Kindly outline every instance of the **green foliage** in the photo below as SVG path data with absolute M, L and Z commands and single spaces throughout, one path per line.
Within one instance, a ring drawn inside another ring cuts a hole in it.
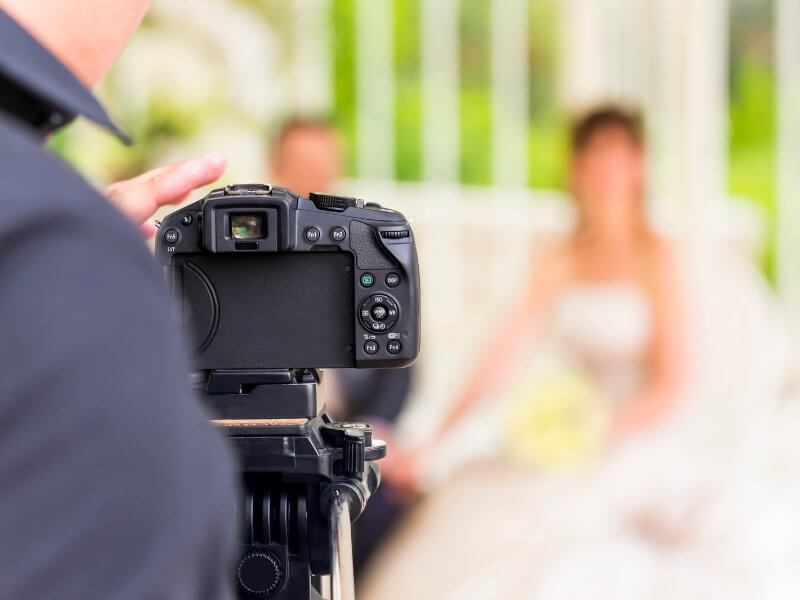
M 767 218 L 767 240 L 762 258 L 763 269 L 770 279 L 774 279 L 775 261 L 774 249 L 775 245 L 776 196 L 775 182 L 776 168 L 775 144 L 776 140 L 776 100 L 775 79 L 772 66 L 757 55 L 744 53 L 732 73 L 731 86 L 731 99 L 729 111 L 729 190 L 731 194 L 744 198 L 760 207 Z
M 484 185 L 491 183 L 492 121 L 490 54 L 489 39 L 489 23 L 490 17 L 488 0 L 462 0 L 460 18 L 460 137 L 461 141 L 460 156 L 461 181 L 465 183 Z
M 567 124 L 562 117 L 552 113 L 533 119 L 529 135 L 529 185 L 534 188 L 545 189 L 565 189 L 567 180 L 567 167 L 568 145 Z
M 355 15 L 355 0 L 333 0 L 331 4 L 332 8 L 332 25 L 333 31 L 332 38 L 334 63 L 333 67 L 334 79 L 333 85 L 334 103 L 334 122 L 341 132 L 344 140 L 348 158 L 346 166 L 348 172 L 352 174 L 355 170 L 356 106 L 355 54 L 356 46 Z
M 421 158 L 422 105 L 420 81 L 420 24 L 419 3 L 406 0 L 393 0 L 394 34 L 395 84 L 396 88 L 395 111 L 395 134 L 396 138 L 395 159 L 395 175 L 400 180 L 420 180 L 422 171 Z

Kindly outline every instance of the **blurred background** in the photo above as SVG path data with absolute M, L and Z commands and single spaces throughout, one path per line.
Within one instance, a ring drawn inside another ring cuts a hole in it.
M 689 288 L 694 369 L 707 407 L 704 439 L 727 438 L 708 453 L 743 452 L 741 464 L 772 477 L 756 486 L 760 494 L 798 482 L 792 440 L 800 417 L 794 419 L 800 325 L 800 115 L 800 4 L 793 0 L 156 0 L 147 20 L 98 93 L 137 142 L 130 149 L 82 122 L 53 138 L 51 145 L 100 186 L 177 159 L 220 148 L 230 162 L 224 183 L 272 180 L 274 139 L 286 118 L 323 119 L 331 124 L 343 156 L 337 190 L 401 210 L 414 222 L 423 279 L 423 350 L 399 424 L 398 445 L 407 447 L 425 438 L 440 422 L 501 319 L 522 289 L 541 249 L 568 233 L 575 223 L 575 204 L 569 200 L 569 122 L 582 111 L 608 102 L 642 109 L 647 124 L 647 213 L 655 231 L 679 246 Z M 466 578 L 433 561 L 452 585 L 436 588 L 422 574 L 420 536 L 442 541 L 458 526 L 441 516 L 454 499 L 482 488 L 440 483 L 492 445 L 477 429 L 488 421 L 475 415 L 427 470 L 436 499 L 426 504 L 430 520 L 413 516 L 388 552 L 411 570 L 392 571 L 385 558 L 371 578 L 374 597 L 389 597 L 379 581 L 419 576 L 424 584 L 403 593 L 415 597 L 488 597 L 484 583 L 522 577 L 511 562 L 487 567 L 485 579 Z M 761 556 L 773 568 L 778 551 Z M 768 589 L 797 591 L 792 582 Z M 505 496 L 526 494 L 511 485 Z M 572 597 L 563 590 L 551 597 Z

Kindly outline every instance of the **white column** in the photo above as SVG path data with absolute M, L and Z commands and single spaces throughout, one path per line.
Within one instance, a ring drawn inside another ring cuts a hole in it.
M 423 117 L 422 122 L 422 170 L 425 180 L 442 181 L 458 181 L 460 177 L 459 62 L 459 0 L 420 0 L 421 18 L 421 55 Z
M 295 0 L 293 4 L 294 20 L 294 59 L 292 67 L 292 108 L 299 113 L 317 115 L 324 115 L 330 111 L 333 103 L 332 92 L 332 50 L 330 37 L 331 27 L 330 19 L 331 15 L 330 0 Z
M 492 0 L 491 25 L 492 105 L 492 167 L 493 183 L 501 185 L 525 187 L 528 181 L 529 115 L 528 110 L 528 0 Z
M 564 0 L 560 5 L 560 32 L 562 52 L 561 94 L 566 106 L 572 109 L 609 101 L 631 104 L 642 103 L 647 95 L 649 61 L 653 42 L 650 36 L 650 5 L 645 1 L 632 2 L 625 0 Z
M 604 18 L 604 0 L 563 0 L 559 5 L 559 28 L 560 48 L 562 57 L 559 76 L 559 90 L 562 102 L 569 110 L 575 110 L 602 99 L 607 99 L 609 70 L 608 68 L 609 54 L 604 47 L 603 41 L 606 22 Z
M 681 150 L 683 141 L 682 121 L 683 117 L 683 58 L 682 11 L 681 0 L 654 1 L 650 2 L 649 27 L 650 44 L 654 47 L 650 57 L 646 106 L 648 112 L 649 180 L 650 195 L 660 201 L 660 213 L 676 223 L 680 217 L 680 196 L 683 190 Z
M 681 126 L 683 137 L 682 157 L 683 183 L 682 198 L 687 204 L 683 213 L 689 221 L 688 225 L 698 237 L 706 235 L 711 225 L 710 218 L 715 206 L 726 196 L 728 88 L 728 35 L 729 27 L 728 0 L 682 0 L 683 64 L 683 122 Z
M 790 320 L 791 333 L 796 337 L 800 337 L 800 4 L 795 0 L 778 0 L 776 8 L 776 37 L 778 92 L 778 165 L 777 270 L 779 290 Z
M 357 114 L 356 159 L 358 176 L 363 178 L 392 179 L 395 171 L 394 98 L 393 21 L 391 0 L 356 0 L 356 60 Z

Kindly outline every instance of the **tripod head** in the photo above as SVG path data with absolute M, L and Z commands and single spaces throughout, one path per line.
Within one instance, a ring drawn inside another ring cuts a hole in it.
M 339 548 L 343 542 L 349 542 L 349 523 L 362 513 L 370 496 L 380 484 L 380 472 L 375 462 L 386 455 L 386 443 L 372 438 L 372 427 L 363 423 L 338 423 L 319 405 L 317 393 L 322 374 L 314 369 L 275 369 L 271 370 L 217 370 L 195 374 L 194 385 L 203 402 L 216 417 L 212 422 L 223 430 L 234 445 L 240 459 L 245 493 L 238 508 L 242 545 L 242 556 L 236 569 L 240 598 L 301 599 L 321 598 L 320 592 L 311 581 L 314 576 L 334 574 L 333 587 L 343 592 L 352 591 L 352 568 L 349 548 Z

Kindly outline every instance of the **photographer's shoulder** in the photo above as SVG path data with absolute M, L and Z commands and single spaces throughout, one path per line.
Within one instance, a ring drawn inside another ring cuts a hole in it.
M 138 265 L 139 275 L 156 282 L 148 251 L 135 228 L 84 179 L 54 153 L 42 146 L 38 137 L 0 114 L 0 184 L 2 191 L 0 202 L 0 260 L 7 246 L 23 243 L 33 244 L 54 237 L 69 238 L 73 244 L 95 247 L 96 251 L 124 257 L 128 265 Z

